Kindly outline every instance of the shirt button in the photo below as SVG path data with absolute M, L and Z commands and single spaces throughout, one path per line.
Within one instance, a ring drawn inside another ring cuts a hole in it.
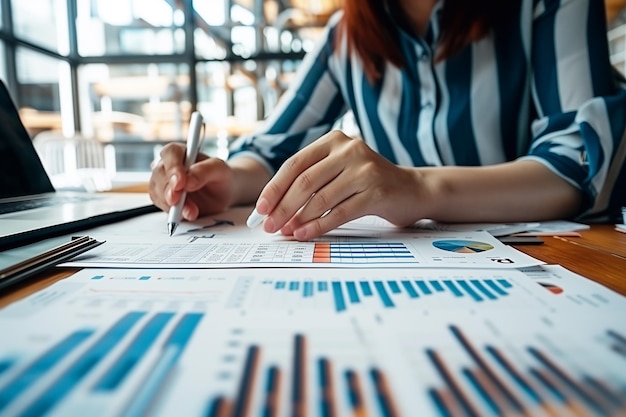
M 420 56 L 420 60 L 423 62 L 425 62 L 429 60 L 429 54 L 426 52 L 422 52 L 422 54 Z
M 423 109 L 428 109 L 432 108 L 433 105 L 432 102 L 428 101 L 426 102 L 424 102 L 422 106 Z

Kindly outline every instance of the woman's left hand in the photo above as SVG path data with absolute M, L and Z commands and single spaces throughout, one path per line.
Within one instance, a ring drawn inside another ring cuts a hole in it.
M 396 166 L 367 146 L 362 140 L 350 138 L 338 130 L 329 133 L 289 158 L 264 188 L 257 201 L 256 208 L 259 213 L 267 216 L 263 224 L 264 230 L 270 234 L 279 230 L 286 235 L 292 235 L 300 241 L 313 239 L 347 222 L 365 215 L 377 215 L 398 226 L 405 226 L 413 223 L 420 218 L 419 201 L 424 201 L 428 193 L 418 169 Z

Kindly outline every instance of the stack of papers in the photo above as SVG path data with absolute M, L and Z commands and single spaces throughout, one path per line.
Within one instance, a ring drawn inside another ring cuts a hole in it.
M 255 415 L 420 416 L 465 415 L 618 415 L 626 405 L 626 298 L 559 266 L 547 265 L 501 243 L 488 230 L 438 231 L 430 229 L 398 229 L 378 220 L 370 227 L 356 221 L 312 242 L 298 242 L 244 227 L 248 211 L 237 209 L 219 216 L 181 224 L 175 237 L 167 237 L 165 213 L 152 213 L 129 222 L 90 230 L 89 235 L 106 242 L 66 264 L 88 268 L 0 311 L 0 332 L 9 336 L 0 345 L 0 416 L 83 415 L 94 412 L 99 416 L 248 416 Z

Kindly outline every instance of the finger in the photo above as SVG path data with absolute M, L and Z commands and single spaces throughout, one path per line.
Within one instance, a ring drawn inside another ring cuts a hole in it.
M 310 221 L 293 230 L 293 237 L 300 241 L 308 241 L 318 237 L 350 221 L 362 216 L 361 207 L 365 206 L 367 202 L 364 194 L 355 194 L 337 205 L 333 208 L 325 215 Z
M 304 148 L 288 159 L 284 163 L 260 193 L 256 207 L 260 214 L 270 214 L 282 199 L 289 188 L 294 182 L 304 171 L 328 156 L 330 150 L 326 141 L 321 139 Z
M 300 207 L 295 215 L 287 221 L 285 225 L 280 229 L 283 234 L 291 235 L 293 231 L 304 224 L 321 217 L 327 212 L 346 200 L 352 195 L 359 191 L 355 186 L 354 178 L 349 175 L 345 175 L 345 171 L 343 171 L 317 191 Z
M 187 172 L 186 179 L 185 190 L 188 192 L 193 192 L 198 190 L 210 183 L 220 183 L 225 180 L 224 176 L 228 172 L 222 169 L 224 163 L 221 159 L 213 158 L 201 154 L 198 158 L 198 162 L 192 165 Z
M 341 173 L 343 166 L 330 163 L 325 159 L 306 169 L 299 175 L 295 179 L 289 186 L 278 204 L 273 209 L 268 217 L 264 222 L 264 230 L 269 233 L 279 230 L 291 219 L 295 216 L 299 209 L 305 205 L 317 193 L 336 178 Z M 324 193 L 323 196 L 318 197 L 316 207 L 321 211 L 318 216 L 331 207 L 328 200 L 335 201 L 328 193 Z
M 163 164 L 159 161 L 153 168 L 150 178 L 148 192 L 149 190 L 149 195 L 153 203 L 158 207 L 163 210 L 167 210 L 169 207 L 165 200 L 164 190 L 165 186 L 165 172 Z

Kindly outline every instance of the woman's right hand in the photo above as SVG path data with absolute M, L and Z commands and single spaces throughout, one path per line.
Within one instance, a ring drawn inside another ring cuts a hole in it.
M 186 150 L 184 144 L 178 143 L 170 143 L 163 148 L 160 154 L 161 158 L 153 168 L 149 184 L 149 195 L 155 205 L 166 212 L 182 198 L 183 191 L 187 193 L 182 215 L 184 220 L 194 220 L 199 217 L 224 211 L 233 204 L 233 175 L 232 170 L 225 161 L 218 158 L 211 158 L 203 154 L 199 154 L 196 161 L 187 171 L 184 165 L 185 154 Z

